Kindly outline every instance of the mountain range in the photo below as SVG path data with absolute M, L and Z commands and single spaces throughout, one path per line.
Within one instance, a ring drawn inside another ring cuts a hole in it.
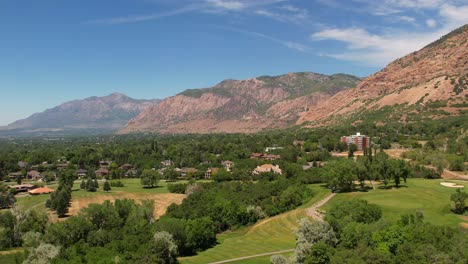
M 347 122 L 355 124 L 359 122 L 369 121 L 382 125 L 391 120 L 399 122 L 415 122 L 427 119 L 435 119 L 467 114 L 468 107 L 468 24 L 419 50 L 394 61 L 380 71 L 364 79 L 344 74 L 326 75 L 309 72 L 291 73 L 278 76 L 262 76 L 245 80 L 226 80 L 210 88 L 190 89 L 171 97 L 161 100 L 136 100 L 121 94 L 115 93 L 105 97 L 94 97 L 69 102 L 0 128 L 0 134 L 35 134 L 66 133 L 71 134 L 116 132 L 120 134 L 133 133 L 251 133 L 271 129 L 285 128 L 294 125 L 314 127 Z
M 120 93 L 114 93 L 110 95 L 102 97 L 90 97 L 85 99 L 70 101 L 40 113 L 36 113 L 24 119 L 16 121 L 6 126 L 0 128 L 0 135 L 21 135 L 26 136 L 49 135 L 86 134 L 109 133 L 113 132 L 121 128 L 132 118 L 148 107 L 160 101 L 158 100 L 136 100 Z

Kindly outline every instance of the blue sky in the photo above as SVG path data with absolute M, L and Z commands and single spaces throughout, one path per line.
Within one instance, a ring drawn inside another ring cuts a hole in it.
M 165 98 L 189 88 L 209 87 L 224 79 L 244 79 L 261 75 L 276 75 L 298 71 L 312 71 L 325 74 L 344 73 L 366 76 L 379 70 L 394 59 L 419 49 L 454 29 L 468 23 L 468 0 L 285 0 L 86 0 L 74 1 L 52 0 L 31 1 L 15 0 L 0 0 L 0 126 L 67 101 L 96 95 L 101 96 L 119 91 L 135 98 Z

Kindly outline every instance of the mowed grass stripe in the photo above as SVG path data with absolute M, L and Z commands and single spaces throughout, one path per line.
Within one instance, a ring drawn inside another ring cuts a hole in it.
M 283 250 L 291 249 L 295 247 L 295 231 L 301 218 L 306 217 L 305 209 L 328 195 L 330 191 L 318 185 L 312 185 L 311 187 L 314 191 L 315 195 L 308 203 L 295 210 L 278 215 L 262 221 L 251 227 L 225 233 L 218 235 L 218 240 L 219 244 L 212 248 L 200 253 L 196 256 L 181 258 L 178 260 L 183 264 L 208 263 L 241 257 Z M 245 260 L 232 263 L 269 263 L 270 257 L 260 257 L 249 261 Z

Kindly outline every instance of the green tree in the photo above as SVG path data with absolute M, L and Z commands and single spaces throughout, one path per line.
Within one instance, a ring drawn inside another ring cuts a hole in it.
M 86 182 L 85 180 L 82 180 L 80 185 L 80 189 L 84 189 L 82 190 L 86 189 L 86 185 L 87 187 Z
M 42 180 L 47 183 L 48 183 L 54 180 L 55 178 L 55 173 L 51 171 L 46 171 L 41 174 L 42 178 Z
M 348 158 L 350 158 L 354 157 L 354 153 L 357 149 L 357 145 L 355 144 L 349 144 L 348 149 Z
M 96 192 L 97 189 L 96 189 L 94 181 L 90 178 L 89 177 L 86 183 L 86 190 L 92 192 Z
M 22 180 L 23 176 L 20 174 L 19 173 L 16 177 L 16 182 L 18 185 L 22 184 Z
M 58 216 L 61 217 L 65 216 L 68 211 L 69 204 L 71 199 L 71 195 L 69 191 L 65 188 L 64 188 L 59 191 L 58 191 L 55 204 L 55 210 Z
M 155 254 L 158 258 L 163 260 L 163 263 L 169 264 L 178 263 L 176 258 L 178 253 L 178 249 L 172 235 L 167 232 L 163 231 L 161 232 L 156 232 L 153 238 L 153 242 L 150 248 L 150 253 Z
M 213 245 L 216 241 L 216 234 L 212 219 L 205 217 L 204 218 L 200 218 L 188 221 L 186 225 L 185 230 L 187 236 L 187 240 L 186 244 L 188 248 L 192 249 L 194 252 L 208 248 Z
M 465 201 L 468 197 L 468 193 L 464 192 L 463 188 L 457 188 L 457 190 L 451 196 L 451 201 L 454 202 L 455 206 L 455 207 L 454 211 L 458 214 L 463 214 L 465 210 Z
M 313 245 L 311 248 L 310 252 L 306 258 L 304 262 L 306 264 L 326 264 L 330 263 L 330 259 L 333 254 L 333 248 L 329 245 L 323 242 L 319 242 L 319 243 Z
M 333 246 L 338 242 L 336 235 L 333 229 L 327 222 L 323 222 L 319 221 L 311 222 L 306 218 L 302 218 L 299 224 L 299 227 L 296 233 L 296 247 L 294 255 L 295 257 L 295 261 L 299 263 L 303 263 L 311 251 L 311 247 L 315 244 L 322 243 Z
M 163 173 L 163 178 L 167 180 L 168 181 L 174 181 L 178 179 L 176 178 L 180 176 L 180 175 L 175 169 L 175 168 L 171 166 L 166 168 Z
M 327 165 L 328 180 L 328 184 L 332 187 L 336 189 L 340 189 L 344 191 L 350 191 L 354 189 L 354 185 L 353 183 L 357 178 L 357 171 L 356 164 L 353 160 L 347 159 L 338 159 L 338 160 L 330 162 Z
M 149 169 L 145 169 L 141 174 L 140 179 L 141 184 L 146 187 L 152 188 L 156 186 L 157 186 L 158 183 L 160 179 L 160 174 L 158 171 Z
M 105 192 L 109 192 L 111 189 L 110 183 L 106 180 L 106 181 L 104 182 L 103 189 Z

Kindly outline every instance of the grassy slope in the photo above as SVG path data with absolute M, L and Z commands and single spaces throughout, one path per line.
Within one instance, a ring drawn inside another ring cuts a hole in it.
M 438 225 L 445 225 L 454 227 L 463 222 L 468 222 L 461 217 L 452 213 L 450 205 L 450 195 L 455 192 L 454 188 L 445 187 L 439 184 L 446 180 L 409 179 L 406 187 L 402 187 L 398 189 L 384 190 L 379 189 L 366 192 L 343 193 L 337 195 L 320 209 L 326 210 L 333 205 L 352 198 L 358 198 L 367 200 L 382 207 L 383 211 L 383 217 L 391 222 L 397 221 L 402 214 L 409 214 L 419 210 L 424 212 L 425 221 Z M 468 188 L 468 182 L 458 181 L 449 181 L 458 183 Z
M 295 248 L 295 230 L 300 219 L 306 216 L 305 209 L 328 195 L 330 191 L 317 185 L 312 185 L 312 188 L 315 192 L 315 196 L 305 205 L 297 209 L 262 221 L 251 227 L 225 233 L 218 235 L 218 245 L 195 256 L 183 258 L 179 259 L 182 264 L 205 263 L 252 255 Z M 254 259 L 241 261 L 232 263 L 270 263 L 270 257 L 260 257 Z

